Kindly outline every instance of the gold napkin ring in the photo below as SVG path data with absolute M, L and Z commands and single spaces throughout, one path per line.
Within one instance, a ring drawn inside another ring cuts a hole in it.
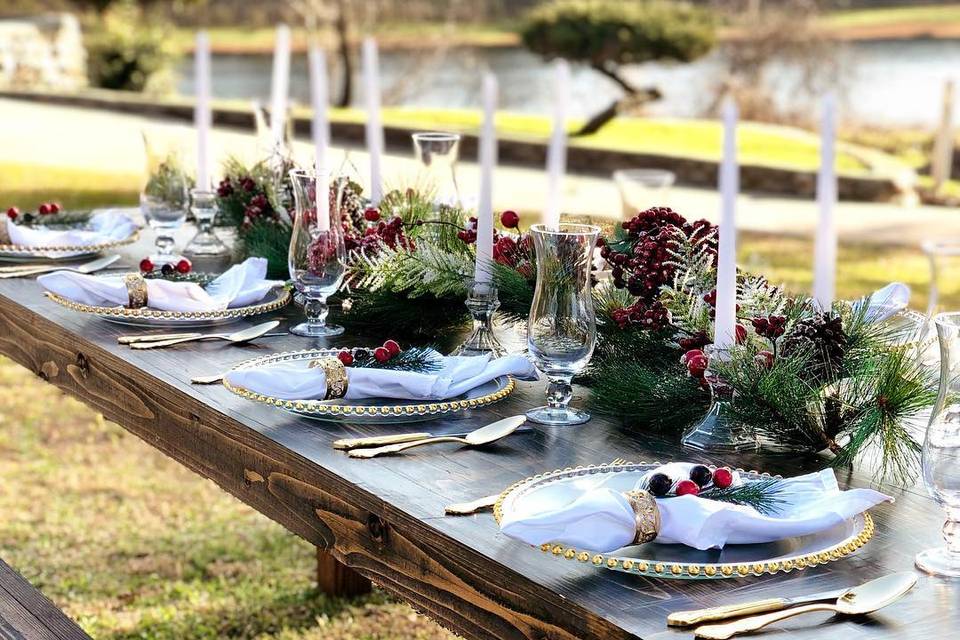
M 309 363 L 309 368 L 320 368 L 324 370 L 326 381 L 326 392 L 323 400 L 337 399 L 344 397 L 348 388 L 348 377 L 345 365 L 339 359 L 332 357 L 315 359 Z
M 660 513 L 655 499 L 649 492 L 642 490 L 632 490 L 625 493 L 630 505 L 633 510 L 635 519 L 635 537 L 632 544 L 637 545 L 646 543 L 655 539 L 659 532 L 661 524 Z
M 124 283 L 126 287 L 128 295 L 128 303 L 127 307 L 131 309 L 139 309 L 147 306 L 148 299 L 147 292 L 147 285 L 146 281 L 142 275 L 138 273 L 129 273 L 124 275 Z

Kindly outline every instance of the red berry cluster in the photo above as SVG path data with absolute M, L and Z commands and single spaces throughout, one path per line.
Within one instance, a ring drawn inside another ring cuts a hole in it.
M 702 349 L 706 346 L 712 343 L 712 339 L 703 331 L 699 331 L 694 334 L 687 337 L 682 338 L 678 340 L 678 344 L 685 352 L 696 349 Z
M 388 220 L 382 219 L 380 213 L 377 209 L 369 208 L 364 212 L 364 217 L 371 224 L 359 235 L 347 221 L 343 223 L 345 245 L 348 252 L 363 251 L 368 254 L 374 254 L 383 246 L 394 248 L 400 247 L 412 251 L 416 246 L 413 239 L 406 236 L 404 229 L 404 223 L 401 217 L 394 216 Z
M 277 219 L 277 213 L 264 193 L 251 176 L 244 176 L 237 179 L 226 177 L 218 183 L 217 194 L 219 198 L 232 198 L 236 200 L 238 208 L 242 206 L 242 214 L 241 229 L 248 229 L 257 219 L 268 219 L 273 220 Z
M 43 202 L 37 208 L 37 213 L 42 216 L 56 214 L 61 212 L 62 208 L 60 204 L 56 202 Z M 16 220 L 21 215 L 21 211 L 15 206 L 11 206 L 6 211 L 7 217 L 11 220 Z M 26 217 L 29 218 L 31 214 L 27 213 Z
M 400 354 L 402 350 L 397 342 L 391 339 L 384 342 L 382 346 L 375 348 L 372 353 L 374 359 L 381 363 L 385 363 Z M 353 352 L 343 349 L 336 356 L 344 366 L 352 366 L 356 358 L 366 359 L 369 355 L 368 351 L 364 349 L 358 349 Z
M 160 267 L 160 271 L 163 276 L 169 276 L 177 273 L 185 275 L 191 272 L 192 268 L 190 261 L 184 258 L 179 260 L 176 264 L 170 263 L 165 263 Z M 145 258 L 140 261 L 139 266 L 141 273 L 145 274 L 149 274 L 155 271 L 156 267 L 149 258 Z
M 524 234 L 517 236 L 503 234 L 494 228 L 493 260 L 498 263 L 518 269 L 526 275 L 527 270 L 532 273 L 531 255 L 532 243 L 530 237 Z M 458 238 L 466 244 L 472 244 L 476 242 L 478 221 L 476 217 L 470 217 L 465 228 L 457 233 Z M 507 210 L 501 213 L 500 220 L 502 226 L 507 229 L 519 230 L 520 217 L 515 211 Z
M 767 317 L 756 317 L 751 320 L 753 327 L 758 335 L 774 340 L 784 334 L 787 318 L 783 316 L 772 315 Z
M 630 220 L 622 223 L 622 227 L 627 233 L 627 237 L 619 242 L 605 244 L 601 249 L 601 255 L 612 267 L 611 273 L 615 287 L 625 288 L 633 295 L 647 302 L 653 302 L 659 294 L 661 287 L 669 282 L 674 275 L 676 267 L 671 258 L 671 252 L 685 242 L 697 242 L 708 238 L 714 228 L 709 222 L 702 220 L 691 223 L 668 207 L 654 207 L 640 213 Z M 705 250 L 716 253 L 715 241 L 711 237 Z
M 721 489 L 731 487 L 733 480 L 733 473 L 729 468 L 723 467 L 712 470 L 704 465 L 695 465 L 690 470 L 688 479 L 683 479 L 676 483 L 664 473 L 654 473 L 647 481 L 647 489 L 656 497 L 666 497 L 673 488 L 675 496 L 692 495 L 696 496 L 705 488 L 711 487 Z
M 656 331 L 670 327 L 671 317 L 669 312 L 659 300 L 649 305 L 639 301 L 629 306 L 613 310 L 610 315 L 622 330 L 630 325 L 638 325 L 646 329 Z

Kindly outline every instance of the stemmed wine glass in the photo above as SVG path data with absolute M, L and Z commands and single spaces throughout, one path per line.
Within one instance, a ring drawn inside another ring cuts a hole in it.
M 289 172 L 294 193 L 295 213 L 288 259 L 289 272 L 297 289 L 304 297 L 305 322 L 290 329 L 293 334 L 310 337 L 326 337 L 339 335 L 344 331 L 343 327 L 325 323 L 328 313 L 327 298 L 338 290 L 344 278 L 346 267 L 346 252 L 342 228 L 337 213 L 331 210 L 329 199 L 329 186 L 326 176 L 320 173 L 294 169 Z
M 960 363 L 960 312 L 938 313 L 934 321 L 939 341 L 941 370 L 937 400 L 929 421 L 922 451 L 922 464 L 924 484 L 937 503 L 945 509 L 947 518 L 941 532 L 947 545 L 919 552 L 915 559 L 916 567 L 935 575 L 953 577 L 960 577 L 960 465 L 960 379 L 957 374 Z
M 176 262 L 180 257 L 174 253 L 175 241 L 173 235 L 186 219 L 189 202 L 189 183 L 186 175 L 174 157 L 169 157 L 156 165 L 151 172 L 150 177 L 140 196 L 140 209 L 146 221 L 156 232 L 156 253 L 150 256 L 151 261 L 157 264 Z
M 525 415 L 533 422 L 550 425 L 575 425 L 587 422 L 590 418 L 589 413 L 568 406 L 572 395 L 572 378 L 586 366 L 592 355 L 596 340 L 596 327 L 590 277 L 592 254 L 601 229 L 593 225 L 562 223 L 553 228 L 539 223 L 531 227 L 537 266 L 537 282 L 527 325 L 527 336 L 529 352 L 536 367 L 548 378 L 547 405 L 530 410 Z

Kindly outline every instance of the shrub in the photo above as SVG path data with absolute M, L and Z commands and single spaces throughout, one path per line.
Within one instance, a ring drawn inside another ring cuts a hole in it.
M 170 40 L 168 30 L 164 25 L 153 20 L 145 20 L 140 10 L 131 4 L 124 3 L 108 11 L 89 33 L 85 40 L 88 56 L 88 76 L 92 86 L 115 90 L 144 91 L 164 72 L 169 69 L 174 59 L 174 53 L 169 44 Z

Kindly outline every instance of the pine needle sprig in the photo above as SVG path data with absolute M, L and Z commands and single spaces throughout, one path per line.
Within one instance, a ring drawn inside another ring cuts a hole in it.
M 461 297 L 438 298 L 429 294 L 418 297 L 414 304 L 404 292 L 355 290 L 347 294 L 352 304 L 350 310 L 341 318 L 355 330 L 381 333 L 388 328 L 391 335 L 418 340 L 428 340 L 449 339 L 453 348 L 458 337 L 457 328 L 469 320 L 469 313 Z
M 738 486 L 732 486 L 724 488 L 710 488 L 699 493 L 697 497 L 751 507 L 761 514 L 769 516 L 776 515 L 782 507 L 784 500 L 781 495 L 784 489 L 783 482 L 776 478 L 765 478 L 760 480 L 746 482 Z
M 37 214 L 30 212 L 24 212 L 17 219 L 16 224 L 32 228 L 41 227 L 53 229 L 64 229 L 81 227 L 89 223 L 92 213 L 91 211 L 63 211 L 53 214 Z
M 442 369 L 442 362 L 434 346 L 420 347 L 409 347 L 385 362 L 378 361 L 374 356 L 372 350 L 362 350 L 359 354 L 354 350 L 354 360 L 350 367 L 355 368 L 377 369 L 423 373 L 431 373 Z

